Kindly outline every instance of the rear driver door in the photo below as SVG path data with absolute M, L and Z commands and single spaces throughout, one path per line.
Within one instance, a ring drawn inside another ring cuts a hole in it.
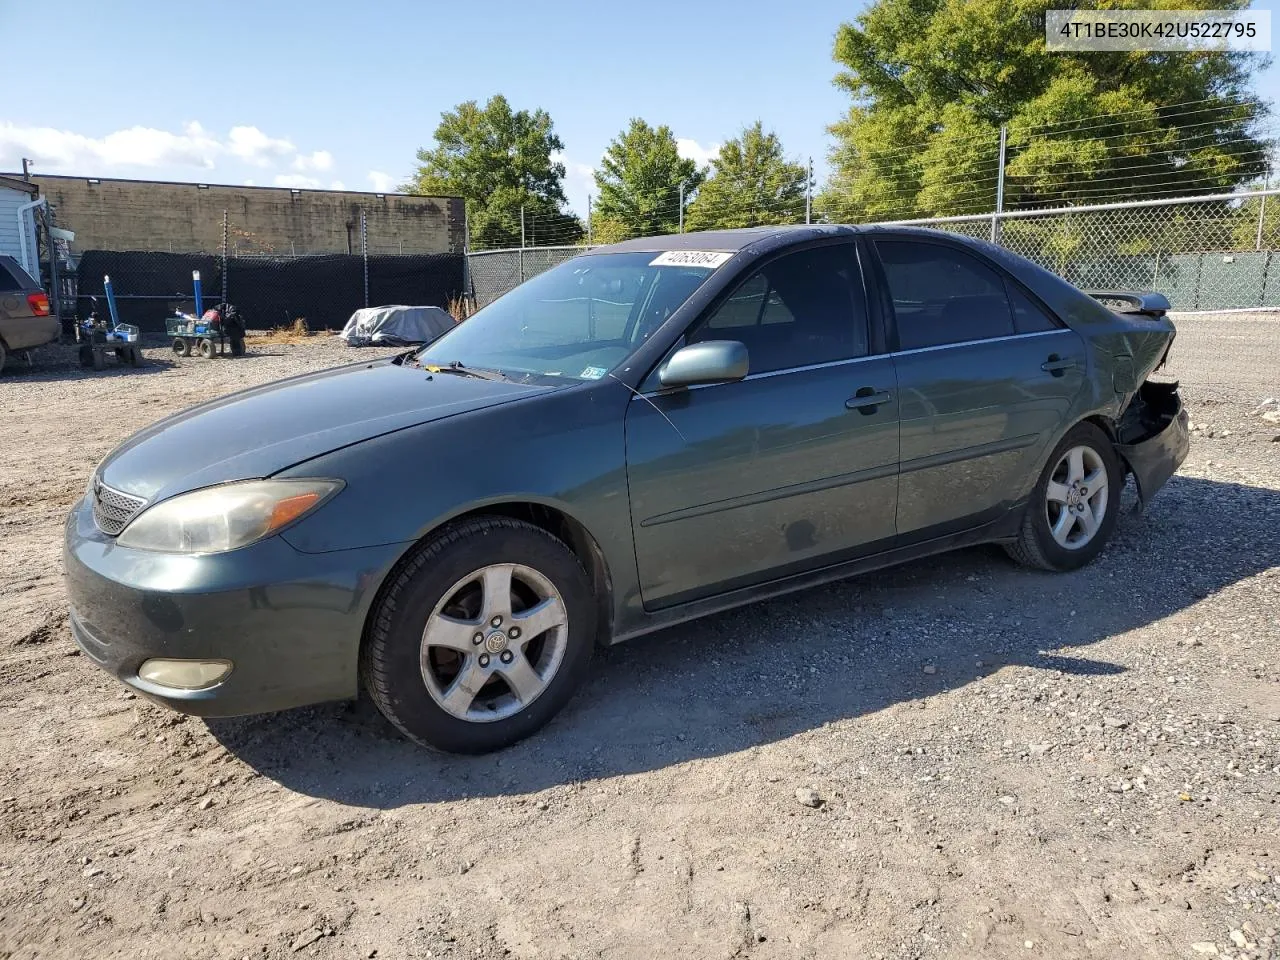
M 1082 339 L 1055 317 L 1012 277 L 975 254 L 949 241 L 903 237 L 874 240 L 891 308 L 901 408 L 901 459 L 897 513 L 897 531 L 905 540 L 923 539 L 978 525 L 1003 515 L 1027 490 L 1085 382 L 1086 352 Z

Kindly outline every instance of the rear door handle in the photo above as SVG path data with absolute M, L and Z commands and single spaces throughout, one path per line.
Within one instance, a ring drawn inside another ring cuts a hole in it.
M 1059 357 L 1057 354 L 1051 354 L 1046 362 L 1042 363 L 1040 369 L 1055 376 L 1061 376 L 1066 370 L 1076 366 L 1076 362 L 1072 359 Z
M 846 400 L 846 409 L 855 409 L 865 414 L 873 413 L 878 406 L 888 403 L 891 399 L 891 394 L 887 391 L 877 391 L 871 387 L 863 387 L 858 390 L 854 396 Z

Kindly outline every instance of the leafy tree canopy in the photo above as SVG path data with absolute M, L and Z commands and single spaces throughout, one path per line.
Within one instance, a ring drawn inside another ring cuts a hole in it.
M 672 130 L 664 125 L 654 128 L 642 119 L 633 118 L 626 129 L 612 141 L 594 177 L 599 193 L 593 212 L 594 239 L 604 242 L 632 237 L 676 232 L 679 224 L 680 186 L 684 184 L 684 197 L 689 198 L 705 176 L 693 160 L 680 157 Z
M 774 132 L 765 132 L 760 121 L 744 129 L 739 136 L 726 142 L 712 161 L 712 173 L 703 183 L 688 211 L 686 222 L 688 229 L 730 229 L 750 226 L 804 222 L 808 173 L 806 165 L 786 159 L 781 142 Z
M 564 147 L 549 115 L 542 109 L 514 111 L 505 97 L 496 94 L 482 107 L 475 101 L 468 101 L 444 113 L 434 135 L 435 147 L 417 151 L 418 171 L 402 189 L 412 194 L 458 196 L 465 198 L 472 248 L 518 246 L 521 241 L 521 210 L 525 213 L 527 242 L 550 244 L 575 242 L 582 233 L 578 219 L 563 211 L 565 166 L 554 157 Z
M 995 202 L 1000 126 L 1008 125 L 1005 207 L 1084 203 L 1221 191 L 1257 178 L 1265 168 L 1267 146 L 1257 134 L 1265 110 L 1250 99 L 1250 77 L 1259 65 L 1258 55 L 1243 53 L 1050 53 L 1045 46 L 1045 10 L 1060 5 L 1054 0 L 877 0 L 853 22 L 838 28 L 833 57 L 843 68 L 835 80 L 854 100 L 846 116 L 833 126 L 832 177 L 823 194 L 823 207 L 830 219 L 883 219 L 990 211 Z M 1248 0 L 1114 0 L 1107 8 L 1245 8 Z

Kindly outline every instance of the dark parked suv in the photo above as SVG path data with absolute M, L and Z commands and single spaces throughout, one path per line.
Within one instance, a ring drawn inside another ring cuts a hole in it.
M 27 273 L 12 257 L 0 255 L 0 371 L 2 371 L 9 354 L 34 348 L 56 340 L 59 334 L 59 322 L 52 314 L 48 298 L 38 282 Z

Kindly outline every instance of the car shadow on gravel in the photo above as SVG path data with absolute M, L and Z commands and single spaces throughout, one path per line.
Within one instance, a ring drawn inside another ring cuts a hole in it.
M 1060 576 L 1018 569 L 995 547 L 955 552 L 717 615 L 599 652 L 588 685 L 568 708 L 538 735 L 497 754 L 481 757 L 440 756 L 403 740 L 366 700 L 235 720 L 208 721 L 209 728 L 225 747 L 260 773 L 299 793 L 377 809 L 479 796 L 517 796 L 564 784 L 630 774 L 737 752 L 908 702 L 927 704 L 930 698 L 1013 665 L 1083 677 L 1122 672 L 1125 667 L 1081 655 L 1077 649 L 1160 620 L 1250 576 L 1280 564 L 1280 490 L 1176 476 L 1142 517 L 1125 513 L 1109 547 L 1092 566 Z

